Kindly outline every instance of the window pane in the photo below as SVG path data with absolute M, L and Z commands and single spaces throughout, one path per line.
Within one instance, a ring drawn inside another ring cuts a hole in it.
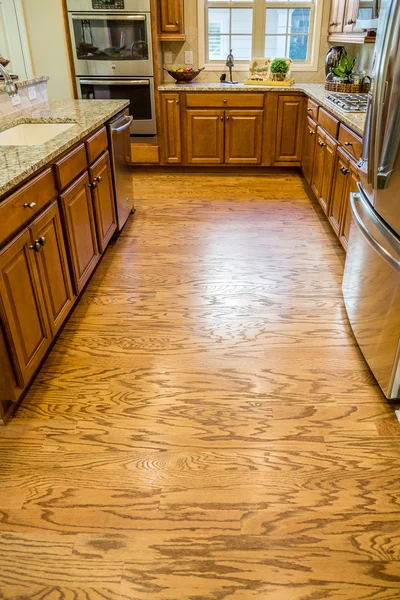
M 289 57 L 296 61 L 305 61 L 307 58 L 308 36 L 290 36 L 289 41 Z
M 290 10 L 289 19 L 289 28 L 288 33 L 303 33 L 308 34 L 309 30 L 310 22 L 310 8 L 297 8 Z
M 231 38 L 231 45 L 233 53 L 235 60 L 250 60 L 252 55 L 252 35 L 246 36 L 237 36 L 233 35 Z
M 209 60 L 221 61 L 225 61 L 230 49 L 229 41 L 230 37 L 228 36 L 219 36 L 209 35 Z
M 287 36 L 266 36 L 265 45 L 265 57 L 273 58 L 278 57 L 286 57 L 286 44 Z
M 232 33 L 251 34 L 252 30 L 253 10 L 251 9 L 242 9 L 236 8 L 231 10 L 232 28 Z
M 287 17 L 288 9 L 277 9 L 266 9 L 266 34 L 283 34 L 287 33 Z
M 212 33 L 216 31 L 227 34 L 229 33 L 230 13 L 230 9 L 226 8 L 213 8 L 208 10 L 209 33 Z

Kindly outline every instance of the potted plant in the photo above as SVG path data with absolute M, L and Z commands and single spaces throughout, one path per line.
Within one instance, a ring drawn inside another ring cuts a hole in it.
M 276 81 L 285 81 L 286 77 L 289 70 L 289 63 L 284 59 L 277 58 L 271 63 L 270 70 L 272 75 L 272 79 Z
M 350 81 L 350 77 L 352 73 L 353 69 L 355 65 L 356 59 L 343 55 L 340 59 L 339 63 L 337 67 L 332 67 L 331 72 L 334 77 L 334 81 L 340 81 L 341 83 L 345 83 Z

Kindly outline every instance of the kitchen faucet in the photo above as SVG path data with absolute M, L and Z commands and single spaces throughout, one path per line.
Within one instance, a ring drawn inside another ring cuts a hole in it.
M 0 73 L 2 73 L 4 77 L 5 83 L 5 90 L 11 98 L 18 94 L 18 90 L 16 85 L 12 80 L 11 76 L 10 75 L 3 65 L 0 62 Z

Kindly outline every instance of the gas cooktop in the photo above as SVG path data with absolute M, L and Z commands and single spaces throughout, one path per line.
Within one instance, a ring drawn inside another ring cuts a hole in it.
M 367 94 L 357 93 L 350 94 L 344 93 L 332 93 L 325 98 L 329 103 L 333 104 L 346 112 L 358 112 L 365 113 L 367 109 Z

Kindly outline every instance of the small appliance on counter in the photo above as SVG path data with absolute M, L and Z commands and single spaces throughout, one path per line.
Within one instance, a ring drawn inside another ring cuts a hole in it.
M 358 165 L 359 176 L 358 193 L 351 194 L 350 201 L 352 220 L 343 284 L 343 294 L 347 312 L 355 337 L 364 356 L 383 392 L 388 399 L 400 399 L 400 2 L 396 0 L 383 0 L 380 12 L 371 89 L 368 95 L 366 123 L 361 158 Z

